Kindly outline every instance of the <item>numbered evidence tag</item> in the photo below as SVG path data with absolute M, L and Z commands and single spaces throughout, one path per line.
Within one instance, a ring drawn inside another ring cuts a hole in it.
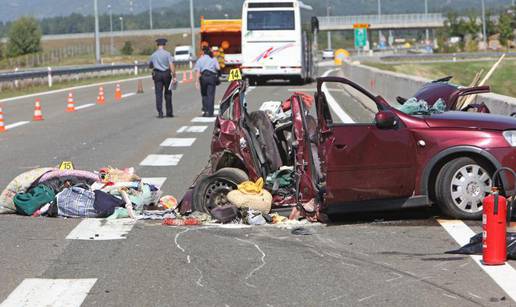
M 59 167 L 60 170 L 74 170 L 74 166 L 72 162 L 70 161 L 65 161 L 61 162 L 61 163 Z
M 230 72 L 228 79 L 228 81 L 233 81 L 242 80 L 242 78 L 241 74 L 240 69 L 232 69 Z

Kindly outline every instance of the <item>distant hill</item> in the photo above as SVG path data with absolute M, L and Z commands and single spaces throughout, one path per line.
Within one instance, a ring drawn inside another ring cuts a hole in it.
M 0 37 L 4 34 L 9 26 L 4 23 L 24 15 L 31 15 L 41 20 L 42 27 L 45 34 L 91 32 L 93 28 L 93 0 L 0 0 Z M 102 14 L 100 22 L 101 31 L 106 31 L 109 26 L 109 20 L 107 16 L 107 4 L 111 4 L 113 9 L 115 30 L 121 26 L 117 16 L 124 16 L 124 29 L 145 29 L 149 26 L 148 15 L 149 0 L 98 0 L 100 13 Z M 189 0 L 152 0 L 154 5 L 154 28 L 183 27 L 189 26 Z M 331 15 L 377 14 L 377 0 L 352 1 L 348 0 L 302 0 L 307 4 L 313 6 L 315 15 L 326 15 L 326 6 L 331 5 Z M 195 21 L 199 23 L 199 16 L 203 15 L 208 18 L 240 18 L 243 0 L 194 0 L 195 6 Z M 430 12 L 445 12 L 453 10 L 466 14 L 470 10 L 479 10 L 479 0 L 428 0 Z M 382 12 L 387 14 L 400 13 L 424 13 L 424 0 L 383 0 Z M 512 0 L 485 0 L 488 9 L 496 12 L 508 7 Z
M 93 14 L 93 0 L 0 0 L 0 21 L 8 21 L 24 15 L 30 15 L 40 19 L 47 17 L 64 16 L 74 13 L 85 15 Z M 346 0 L 304 0 L 305 3 L 313 5 L 319 14 L 325 14 L 327 2 L 333 7 L 334 14 L 343 15 L 376 13 L 377 0 L 350 1 Z M 100 13 L 106 12 L 108 3 L 112 5 L 114 14 L 121 14 L 140 13 L 148 10 L 149 0 L 98 0 Z M 424 0 L 384 0 L 383 12 L 388 13 L 419 12 L 424 11 Z M 480 1 L 464 0 L 428 0 L 431 11 L 439 11 L 452 9 L 460 11 L 467 9 L 478 9 Z M 211 9 L 214 14 L 240 9 L 242 0 L 194 0 L 197 8 Z M 154 7 L 181 10 L 188 7 L 188 1 L 182 0 L 153 0 Z M 511 0 L 487 0 L 486 5 L 493 9 L 499 9 L 510 4 Z

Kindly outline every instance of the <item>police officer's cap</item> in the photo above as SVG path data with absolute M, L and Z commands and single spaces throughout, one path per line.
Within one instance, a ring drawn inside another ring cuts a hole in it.
M 168 40 L 164 38 L 160 38 L 156 40 L 157 45 L 160 46 L 165 46 L 168 41 L 166 41 Z

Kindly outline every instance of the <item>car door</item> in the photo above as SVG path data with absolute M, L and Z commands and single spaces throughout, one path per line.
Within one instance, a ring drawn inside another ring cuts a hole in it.
M 369 200 L 411 197 L 414 191 L 416 166 L 415 143 L 411 133 L 399 120 L 395 127 L 388 129 L 378 127 L 374 122 L 366 123 L 335 123 L 331 118 L 331 112 L 327 106 L 326 96 L 318 91 L 318 117 L 323 117 L 320 126 L 322 140 L 320 153 L 323 160 L 326 177 L 326 199 L 328 204 Z M 350 86 L 362 94 L 368 99 L 378 102 L 377 98 L 347 79 L 337 78 L 337 82 L 346 81 L 345 85 Z M 377 105 L 379 111 L 385 110 L 386 105 Z M 335 101 L 341 105 L 343 102 Z

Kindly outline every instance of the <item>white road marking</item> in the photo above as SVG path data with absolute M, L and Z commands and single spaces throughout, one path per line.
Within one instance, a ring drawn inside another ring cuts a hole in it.
M 343 123 L 354 123 L 353 119 L 346 113 L 334 98 L 329 92 L 326 82 L 322 86 L 322 90 L 324 93 L 326 97 L 326 99 L 329 105 L 334 112 L 340 119 Z M 327 70 L 323 75 L 323 77 L 325 77 L 329 75 L 333 70 Z
M 219 110 L 214 110 L 214 115 L 216 115 L 216 116 L 220 114 Z
M 183 155 L 182 154 L 170 155 L 163 155 L 151 154 L 146 157 L 140 164 L 142 166 L 176 166 L 179 162 L 181 159 Z
M 41 306 L 64 307 L 80 307 L 93 286 L 98 279 L 25 279 L 18 286 L 7 298 L 1 305 L 3 307 L 33 307 Z
M 511 265 L 507 264 L 496 266 L 486 266 L 481 263 L 482 256 L 478 255 L 471 255 L 472 260 L 479 265 L 481 269 L 485 272 L 511 297 L 513 301 L 516 301 L 516 270 Z M 463 246 L 469 242 L 470 238 L 474 236 L 475 234 L 465 223 L 459 220 L 443 220 L 437 219 L 440 224 L 460 246 Z
M 87 85 L 72 87 L 67 88 L 63 89 L 37 93 L 20 96 L 9 98 L 4 99 L 0 100 L 0 101 L 4 102 L 8 102 L 27 98 L 37 97 L 45 95 L 49 95 L 59 93 L 68 92 L 72 90 L 76 90 L 81 89 L 93 87 L 103 86 L 113 84 L 126 82 L 144 79 L 150 79 L 150 76 L 145 76 L 141 77 L 138 77 L 129 79 L 98 83 Z
M 184 126 L 180 127 L 177 131 L 177 133 L 182 133 L 189 127 L 187 126 Z
M 214 105 L 214 110 L 220 110 L 220 105 L 218 104 L 216 105 Z
M 81 105 L 74 108 L 77 110 L 79 110 L 95 106 L 95 104 L 91 103 L 89 104 Z
M 248 94 L 252 92 L 256 87 L 257 86 L 249 86 L 246 91 L 246 94 Z
M 216 117 L 196 117 L 192 119 L 191 122 L 208 123 L 214 122 L 216 119 Z
M 144 177 L 146 178 L 141 178 L 142 180 L 142 182 L 153 185 L 161 189 L 167 179 L 166 177 Z
M 125 98 L 136 95 L 136 93 L 132 92 L 131 93 L 127 93 L 122 95 L 122 98 Z
M 14 124 L 6 125 L 5 128 L 7 130 L 13 129 L 15 128 L 29 123 L 29 121 L 19 121 L 21 122 L 12 123 Z
M 192 133 L 201 133 L 205 131 L 208 127 L 209 126 L 184 126 L 177 130 L 178 133 L 183 133 L 187 132 Z
M 165 147 L 190 147 L 194 143 L 196 139 L 194 138 L 167 138 L 166 140 L 162 142 L 160 146 Z
M 65 239 L 74 240 L 113 240 L 126 239 L 126 235 L 130 232 L 134 225 L 134 220 L 130 219 L 120 219 L 112 220 L 102 219 L 88 218 L 82 220 L 68 235 Z

